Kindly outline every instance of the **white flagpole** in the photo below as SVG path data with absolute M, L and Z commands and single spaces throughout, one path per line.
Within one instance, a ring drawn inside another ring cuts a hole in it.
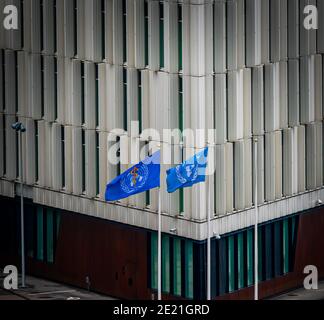
M 254 191 L 255 217 L 255 223 L 254 236 L 255 240 L 254 247 L 255 248 L 254 253 L 254 261 L 255 259 L 254 268 L 255 277 L 254 294 L 254 300 L 258 300 L 259 299 L 258 286 L 258 183 L 257 168 L 257 164 L 258 154 L 257 156 L 258 147 L 257 149 L 258 140 L 256 137 L 254 140 L 254 165 L 255 163 L 254 170 L 255 179 L 254 184 Z
M 207 245 L 207 300 L 211 300 L 211 236 L 210 232 L 211 226 L 210 227 L 211 221 L 210 213 L 211 209 L 211 207 L 210 200 L 211 202 L 210 189 L 211 189 L 210 186 L 211 185 L 210 180 L 210 176 L 208 176 L 208 183 L 207 187 L 208 197 L 207 218 L 208 222 L 207 227 L 208 229 L 207 234 L 208 232 Z
M 162 300 L 161 278 L 162 259 L 161 258 L 162 256 L 161 249 L 161 191 L 159 187 L 158 192 L 158 300 Z

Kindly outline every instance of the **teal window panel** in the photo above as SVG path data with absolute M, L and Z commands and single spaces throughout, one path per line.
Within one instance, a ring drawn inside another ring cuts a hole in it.
M 248 231 L 247 229 L 247 251 L 246 249 L 247 255 L 246 254 L 247 258 L 246 264 L 247 270 L 247 286 L 249 286 L 253 285 L 254 281 L 254 231 L 253 229 L 249 229 Z
M 273 257 L 274 250 L 273 245 L 273 229 L 272 231 L 273 224 L 268 224 L 266 225 L 265 226 L 265 234 L 264 232 L 265 239 L 264 244 L 265 242 L 265 272 L 266 280 L 272 279 L 274 274 L 273 265 L 274 264 Z
M 238 289 L 240 289 L 244 287 L 245 285 L 245 267 L 244 248 L 244 232 L 242 232 L 237 235 L 237 242 L 238 266 L 237 264 L 238 270 Z
M 173 242 L 173 291 L 174 295 L 181 296 L 181 290 L 182 286 L 181 279 L 181 240 L 174 237 Z
M 53 211 L 50 209 L 48 209 L 46 215 L 46 238 L 47 258 L 47 262 L 49 263 L 53 263 L 54 261 L 54 228 L 53 221 L 54 223 L 53 215 Z
M 228 238 L 228 277 L 229 281 L 228 284 L 228 288 L 229 292 L 231 292 L 235 290 L 235 254 L 234 249 L 235 251 L 234 244 L 234 238 L 235 237 L 231 236 L 229 237 Z
M 186 240 L 185 243 L 185 294 L 186 298 L 193 299 L 193 242 L 189 240 Z
M 286 220 L 283 220 L 283 270 L 284 274 L 288 273 L 290 270 L 290 254 L 289 235 L 289 223 L 288 219 L 284 219 Z
M 162 291 L 166 293 L 170 293 L 170 240 L 169 236 L 163 235 L 162 238 Z
M 44 259 L 44 234 L 43 223 L 44 225 L 43 218 L 43 210 L 41 207 L 37 207 L 37 260 L 43 261 Z
M 59 235 L 61 220 L 61 214 L 57 212 L 56 213 L 56 239 L 58 239 Z
M 276 221 L 273 226 L 274 230 L 273 234 L 274 238 L 273 240 L 274 246 L 274 276 L 277 277 L 283 274 L 283 255 L 282 236 L 282 221 Z
M 157 289 L 158 285 L 158 244 L 157 233 L 151 233 L 151 288 L 153 289 Z
M 258 277 L 259 283 L 261 280 L 262 282 L 264 278 L 263 275 L 263 234 L 262 229 L 260 226 L 258 229 Z
M 178 44 L 179 64 L 179 71 L 183 69 L 182 54 L 182 48 L 183 36 L 182 38 L 183 26 L 182 10 L 182 6 L 180 3 L 178 6 Z

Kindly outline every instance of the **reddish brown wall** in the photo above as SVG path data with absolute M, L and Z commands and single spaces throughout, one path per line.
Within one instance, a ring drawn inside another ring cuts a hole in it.
M 261 283 L 259 287 L 260 293 L 260 298 L 266 298 L 291 289 L 299 287 L 303 285 L 303 281 L 306 275 L 303 274 L 304 267 L 307 265 L 314 265 L 318 268 L 319 276 L 320 278 L 324 278 L 324 208 L 319 208 L 307 213 L 300 215 L 298 234 L 296 248 L 296 254 L 295 258 L 294 271 L 285 276 Z M 219 297 L 218 299 L 253 299 L 254 287 L 250 287 L 236 292 Z
M 64 213 L 62 217 L 56 253 L 55 264 L 49 265 L 39 262 L 29 260 L 27 270 L 33 274 L 38 276 L 56 280 L 73 285 L 86 288 L 85 278 L 89 275 L 92 290 L 110 295 L 116 297 L 122 297 L 128 299 L 150 298 L 147 288 L 147 236 L 145 231 L 140 230 L 117 224 L 76 214 Z

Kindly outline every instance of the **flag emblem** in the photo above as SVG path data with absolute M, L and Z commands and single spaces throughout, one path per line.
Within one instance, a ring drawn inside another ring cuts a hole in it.
M 136 166 L 127 174 L 122 178 L 121 185 L 122 190 L 127 194 L 135 192 L 139 189 L 143 187 L 147 181 L 149 172 L 148 167 L 143 163 L 141 163 Z
M 189 165 L 185 167 L 181 165 L 178 165 L 176 168 L 176 174 L 178 179 L 181 184 L 184 184 L 190 181 L 193 182 L 197 179 L 198 175 L 198 164 L 192 164 L 194 165 Z

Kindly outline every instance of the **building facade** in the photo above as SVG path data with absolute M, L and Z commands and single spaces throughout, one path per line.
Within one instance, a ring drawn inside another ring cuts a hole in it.
M 111 204 L 104 201 L 106 184 L 129 166 L 108 161 L 109 153 L 116 153 L 126 164 L 133 155 L 139 159 L 143 147 L 171 144 L 175 154 L 193 154 L 210 142 L 215 165 L 211 172 L 211 189 L 212 230 L 220 239 L 212 238 L 212 298 L 252 298 L 254 269 L 253 200 L 254 155 L 253 140 L 258 139 L 257 163 L 259 219 L 259 268 L 261 296 L 266 297 L 301 284 L 304 265 L 317 265 L 320 276 L 324 278 L 324 257 L 319 245 L 324 245 L 323 228 L 323 209 L 317 200 L 324 200 L 323 111 L 324 2 L 320 0 L 164 0 L 1 0 L 0 11 L 11 3 L 18 8 L 18 30 L 0 29 L 0 184 L 2 224 L 0 264 L 19 263 L 19 209 L 15 198 L 19 196 L 18 139 L 10 124 L 20 120 L 28 129 L 23 136 L 24 190 L 26 209 L 27 272 L 84 287 L 88 276 L 92 289 L 121 298 L 154 298 L 157 287 L 157 189 Z M 207 192 L 205 183 L 168 195 L 162 175 L 162 288 L 165 298 L 206 299 Z M 163 139 L 163 129 L 189 129 L 206 134 L 187 138 L 181 144 Z M 318 11 L 318 30 L 304 28 L 304 7 L 315 4 Z M 144 136 L 150 127 L 158 131 L 159 138 Z M 118 129 L 117 144 L 107 138 Z M 171 167 L 162 163 L 162 172 Z M 138 129 L 133 130 L 134 121 L 138 122 Z M 208 129 L 214 129 L 212 136 L 207 134 Z

